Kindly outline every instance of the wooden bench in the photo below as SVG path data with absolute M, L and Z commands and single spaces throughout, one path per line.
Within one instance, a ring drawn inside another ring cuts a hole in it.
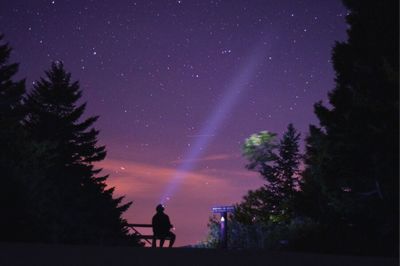
M 145 240 L 146 242 L 152 246 L 153 246 L 153 242 L 155 244 L 154 240 L 155 241 L 160 238 L 153 235 L 144 235 L 137 230 L 136 228 L 152 228 L 152 224 L 128 224 L 127 227 L 129 227 L 133 232 L 134 237 L 141 240 Z M 166 240 L 170 240 L 169 236 L 164 239 Z

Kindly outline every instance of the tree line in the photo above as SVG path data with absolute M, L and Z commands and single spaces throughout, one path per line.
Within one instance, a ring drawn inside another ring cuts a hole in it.
M 320 102 L 315 104 L 314 110 L 320 125 L 311 125 L 305 141 L 305 154 L 299 154 L 300 135 L 290 123 L 280 142 L 275 134 L 265 131 L 250 136 L 246 141 L 243 148 L 244 157 L 248 160 L 247 168 L 258 172 L 265 181 L 265 185 L 256 190 L 248 192 L 231 217 L 230 247 L 250 247 L 362 254 L 398 255 L 399 245 L 399 90 L 399 44 L 398 1 L 342 0 L 348 10 L 348 41 L 335 43 L 332 54 L 332 60 L 335 73 L 335 88 L 328 93 L 329 107 Z M 210 231 L 207 244 L 212 247 L 218 245 L 218 221 L 214 216 L 209 223 Z
M 106 182 L 108 175 L 101 175 L 101 169 L 97 169 L 93 164 L 104 159 L 106 155 L 105 147 L 98 144 L 97 138 L 99 131 L 93 127 L 98 116 L 83 118 L 87 103 L 79 104 L 82 94 L 78 81 L 71 80 L 71 74 L 66 71 L 62 62 L 54 62 L 44 76 L 35 82 L 32 89 L 27 93 L 25 80 L 13 81 L 18 69 L 18 64 L 9 62 L 11 48 L 0 35 L 0 182 L 2 189 L 0 196 L 0 241 L 14 241 L 56 243 L 120 245 L 138 245 L 126 229 L 127 221 L 121 216 L 130 206 L 132 202 L 123 202 L 123 197 L 114 197 L 114 187 L 107 187 Z

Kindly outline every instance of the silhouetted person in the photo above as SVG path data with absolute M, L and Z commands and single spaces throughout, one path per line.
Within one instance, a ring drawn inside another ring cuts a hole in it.
M 172 224 L 170 222 L 169 216 L 164 213 L 164 209 L 163 205 L 159 204 L 156 208 L 157 213 L 154 215 L 152 219 L 153 233 L 154 236 L 152 244 L 153 247 L 156 247 L 156 239 L 159 238 L 160 240 L 160 247 L 163 247 L 165 239 L 167 238 L 170 240 L 169 245 L 169 247 L 172 247 L 174 243 L 176 238 L 175 234 L 170 231 L 171 228 L 173 228 Z

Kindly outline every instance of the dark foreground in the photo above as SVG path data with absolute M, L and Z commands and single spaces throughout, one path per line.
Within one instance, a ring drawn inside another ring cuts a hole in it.
M 175 265 L 173 266 L 186 265 L 184 266 L 196 265 L 200 266 L 207 265 L 235 265 L 252 266 L 256 265 L 275 266 L 285 266 L 289 265 L 304 266 L 320 265 L 327 266 L 336 265 L 344 266 L 348 265 L 361 266 L 387 266 L 398 265 L 398 259 L 392 258 L 359 257 L 332 255 L 325 255 L 301 253 L 269 252 L 258 250 L 227 250 L 195 249 L 185 248 L 163 249 L 116 247 L 80 246 L 56 245 L 28 244 L 16 244 L 0 243 L 0 265 L 4 266 L 13 265 L 39 265 L 43 266 L 48 265 L 78 265 L 124 265 L 137 266 L 141 265 L 152 266 Z

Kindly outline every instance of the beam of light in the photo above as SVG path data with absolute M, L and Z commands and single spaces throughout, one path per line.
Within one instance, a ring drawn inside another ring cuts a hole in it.
M 220 128 L 221 125 L 226 116 L 234 107 L 237 104 L 241 97 L 244 97 L 244 92 L 250 87 L 249 84 L 254 75 L 259 64 L 263 58 L 264 53 L 260 53 L 257 48 L 251 57 L 248 58 L 243 66 L 230 83 L 222 98 L 205 122 L 198 136 L 215 136 Z M 209 143 L 214 138 L 202 137 L 198 137 L 187 153 L 183 158 L 182 163 L 178 168 L 174 174 L 162 195 L 160 202 L 164 204 L 170 199 L 179 187 L 185 177 L 194 167 L 199 158 L 204 152 Z

